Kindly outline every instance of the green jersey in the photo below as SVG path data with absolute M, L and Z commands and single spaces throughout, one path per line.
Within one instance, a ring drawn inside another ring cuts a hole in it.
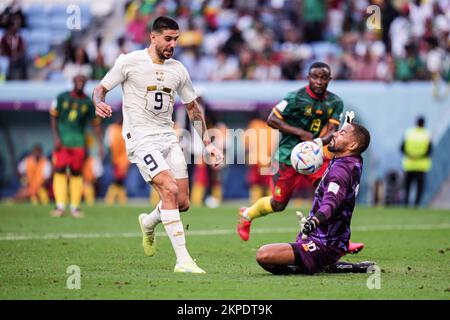
M 318 137 L 323 127 L 329 123 L 340 125 L 343 109 L 343 102 L 338 96 L 328 91 L 323 99 L 314 94 L 308 86 L 295 92 L 288 93 L 284 99 L 274 107 L 273 112 L 277 117 L 292 126 L 297 127 L 312 133 L 314 138 Z M 291 151 L 301 140 L 298 136 L 281 132 L 281 138 L 278 151 L 276 153 L 275 158 L 280 162 L 291 165 L 290 157 Z
M 91 99 L 85 95 L 78 95 L 73 92 L 67 91 L 58 95 L 56 100 L 51 109 L 50 113 L 57 118 L 57 127 L 60 137 L 62 145 L 66 147 L 85 147 L 85 130 L 87 122 L 90 120 L 100 121 L 98 117 L 96 120 L 95 113 L 95 108 Z

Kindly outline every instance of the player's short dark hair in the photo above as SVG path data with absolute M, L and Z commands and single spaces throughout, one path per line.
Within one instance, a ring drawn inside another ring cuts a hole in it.
M 173 19 L 169 17 L 165 16 L 160 16 L 154 20 L 151 31 L 160 33 L 164 30 L 179 30 L 179 27 L 177 22 Z
M 354 129 L 353 133 L 358 145 L 357 149 L 355 151 L 356 153 L 361 154 L 367 149 L 370 144 L 371 137 L 369 131 L 363 126 L 359 124 L 355 123 L 351 123 Z
M 331 75 L 331 69 L 329 65 L 323 62 L 315 62 L 309 67 L 309 71 L 308 72 L 310 73 L 312 69 L 319 68 L 326 68 L 329 72 Z

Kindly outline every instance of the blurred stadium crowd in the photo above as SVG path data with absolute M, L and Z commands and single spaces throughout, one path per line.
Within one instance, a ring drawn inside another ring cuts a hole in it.
M 65 1 L 42 1 L 24 0 L 20 1 L 3 1 L 0 7 L 0 80 L 10 79 L 69 80 L 77 73 L 84 73 L 91 79 L 101 79 L 119 54 L 148 46 L 148 31 L 153 19 L 161 15 L 170 15 L 178 20 L 181 30 L 176 57 L 186 65 L 194 81 L 254 80 L 267 81 L 305 79 L 308 64 L 315 60 L 323 60 L 331 66 L 335 79 L 356 80 L 407 81 L 411 80 L 450 79 L 450 0 L 294 0 L 194 0 L 70 1 L 78 5 L 81 21 L 79 30 L 68 30 L 67 20 L 71 14 Z M 380 28 L 368 29 L 366 22 L 373 12 L 366 9 L 375 4 L 380 10 Z

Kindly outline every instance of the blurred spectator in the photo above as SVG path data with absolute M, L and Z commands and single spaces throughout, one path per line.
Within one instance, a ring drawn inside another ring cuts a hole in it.
M 249 123 L 247 128 L 245 137 L 252 137 L 251 142 L 249 138 L 247 138 L 243 141 L 248 157 L 248 167 L 247 180 L 249 187 L 249 199 L 252 203 L 264 196 L 270 195 L 270 185 L 271 177 L 270 170 L 272 153 L 277 150 L 279 137 L 278 131 L 273 129 L 268 126 L 266 120 L 268 116 L 267 112 L 256 112 Z
M 24 14 L 23 14 L 21 6 L 19 1 L 17 0 L 13 0 L 4 10 L 0 15 L 0 28 L 8 29 L 14 19 L 18 21 L 19 30 L 21 28 L 25 28 L 26 26 L 26 19 Z
M 214 59 L 213 64 L 211 68 L 211 73 L 208 78 L 213 81 L 235 80 L 239 79 L 239 63 L 237 59 L 233 56 L 228 56 L 223 52 L 218 52 Z
M 303 30 L 304 40 L 307 42 L 321 41 L 323 39 L 323 35 L 325 24 L 327 11 L 326 10 L 326 0 L 303 0 L 302 2 L 303 24 Z
M 14 197 L 14 200 L 19 202 L 28 200 L 35 204 L 39 203 L 44 204 L 49 204 L 49 196 L 45 184 L 51 175 L 51 162 L 43 155 L 42 146 L 37 143 L 33 148 L 32 152 L 19 163 L 18 168 L 18 172 L 22 177 L 23 185 L 19 190 Z
M 20 28 L 20 19 L 14 18 L 6 32 L 2 38 L 0 42 L 0 55 L 9 60 L 7 61 L 9 66 L 7 76 L 7 80 L 27 80 L 26 49 L 24 40 L 19 32 Z M 6 64 L 7 63 L 3 62 L 3 69 Z
M 407 3 L 402 8 L 398 17 L 395 18 L 390 27 L 389 31 L 390 35 L 392 52 L 395 57 L 405 57 L 405 47 L 407 43 L 411 41 L 411 22 L 408 18 L 409 12 L 409 8 Z
M 95 54 L 93 61 L 91 65 L 92 70 L 91 79 L 97 80 L 101 80 L 105 76 L 108 71 L 110 67 L 109 66 L 105 64 L 105 61 L 102 49 L 103 38 L 101 37 L 97 37 L 96 40 L 96 45 Z
M 148 26 L 148 19 L 141 14 L 139 10 L 137 10 L 134 17 L 128 24 L 126 29 L 127 35 L 132 43 L 137 47 L 143 47 L 149 42 L 147 26 Z
M 180 60 L 185 66 L 188 70 L 195 70 L 195 72 L 190 72 L 192 81 L 203 81 L 208 80 L 210 75 L 214 70 L 211 69 L 213 63 L 212 59 L 202 54 L 199 48 L 195 47 L 190 50 L 185 50 L 183 54 L 179 58 Z
M 88 55 L 83 47 L 77 47 L 71 55 L 70 60 L 64 67 L 63 74 L 66 80 L 71 81 L 73 80 L 75 76 L 80 75 L 84 76 L 88 78 L 92 75 L 92 68 L 89 62 Z
M 254 74 L 256 66 L 255 55 L 253 51 L 251 49 L 247 48 L 242 48 L 239 54 L 239 64 L 238 68 L 239 72 L 239 76 L 238 76 L 240 80 L 251 80 L 254 78 Z
M 117 202 L 122 205 L 126 204 L 127 200 L 127 191 L 124 185 L 125 179 L 126 179 L 130 163 L 128 159 L 125 146 L 125 142 L 122 136 L 122 128 L 123 118 L 121 113 L 116 116 L 115 122 L 108 126 L 105 132 L 105 144 L 109 150 L 111 162 L 113 166 L 113 171 L 114 177 L 113 181 L 108 188 L 105 198 L 105 203 L 111 205 Z
M 417 47 L 411 43 L 406 45 L 405 50 L 406 53 L 404 58 L 400 57 L 397 58 L 395 63 L 396 67 L 395 74 L 395 79 L 403 81 L 410 81 L 416 79 L 424 79 L 424 66 L 417 51 Z
M 338 80 L 359 79 L 381 81 L 390 81 L 396 78 L 406 81 L 413 80 L 429 80 L 432 74 L 415 66 L 427 65 L 428 56 L 436 56 L 435 51 L 426 46 L 427 38 L 437 38 L 437 47 L 443 50 L 443 65 L 449 59 L 450 19 L 450 0 L 400 0 L 396 1 L 378 0 L 251 0 L 246 1 L 224 0 L 205 1 L 189 0 L 180 1 L 128 0 L 125 6 L 125 27 L 117 23 L 116 30 L 105 29 L 104 21 L 86 28 L 91 32 L 71 36 L 77 38 L 76 43 L 85 42 L 92 70 L 93 78 L 99 78 L 120 54 L 145 47 L 149 41 L 147 34 L 149 21 L 160 15 L 174 16 L 179 22 L 181 30 L 175 57 L 184 62 L 193 79 L 218 81 L 243 79 L 264 81 L 269 80 L 305 80 L 307 66 L 313 60 L 327 60 Z M 379 6 L 381 13 L 381 29 L 369 30 L 366 24 L 369 17 L 367 9 L 371 5 Z M 20 8 L 15 1 L 3 14 L 2 21 L 16 18 L 23 27 Z M 65 63 L 71 71 L 79 72 L 81 68 L 72 56 L 76 50 L 67 46 Z M 0 57 L 0 82 L 5 73 L 9 59 L 4 52 Z M 90 40 L 93 33 L 107 36 L 97 53 L 97 39 Z M 442 79 L 450 78 L 445 65 L 440 72 Z M 32 76 L 39 79 L 39 73 L 46 74 L 51 70 L 40 70 Z M 113 42 L 110 37 L 115 34 L 126 35 Z M 42 68 L 52 69 L 56 66 L 44 63 Z M 409 45 L 415 46 L 415 53 L 406 50 Z M 30 51 L 36 50 L 34 43 L 30 42 Z M 249 49 L 253 58 L 250 64 Z M 55 53 L 61 48 L 55 45 Z
M 406 131 L 401 147 L 401 150 L 404 156 L 403 159 L 403 169 L 405 173 L 405 192 L 404 205 L 409 207 L 409 196 L 412 183 L 416 185 L 415 207 L 419 206 L 421 202 L 421 198 L 425 187 L 425 175 L 431 168 L 431 158 L 432 148 L 431 135 L 425 128 L 425 120 L 423 117 L 419 117 L 416 123 L 416 127 L 410 128 Z
M 94 142 L 94 138 L 89 134 L 86 140 L 86 157 L 84 161 L 82 172 L 83 180 L 83 196 L 84 202 L 88 205 L 94 205 L 96 197 L 96 185 L 98 180 L 103 174 L 103 166 L 101 161 L 98 157 L 91 155 L 90 149 Z

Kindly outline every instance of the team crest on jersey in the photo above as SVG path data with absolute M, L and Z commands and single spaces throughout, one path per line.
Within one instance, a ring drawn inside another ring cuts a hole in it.
M 81 111 L 83 114 L 87 112 L 88 111 L 88 107 L 87 104 L 83 104 L 81 107 Z
M 160 82 L 164 81 L 164 72 L 160 70 L 157 70 L 156 73 L 156 80 L 158 81 L 162 81 Z
M 333 109 L 332 108 L 328 108 L 327 113 L 328 117 L 330 117 L 332 115 L 333 111 Z
M 71 108 L 72 109 L 78 109 L 78 103 L 72 103 Z
M 281 188 L 278 186 L 276 186 L 275 189 L 275 195 L 277 196 L 281 196 Z
M 312 114 L 312 106 L 306 106 L 305 109 L 304 116 L 311 116 Z

